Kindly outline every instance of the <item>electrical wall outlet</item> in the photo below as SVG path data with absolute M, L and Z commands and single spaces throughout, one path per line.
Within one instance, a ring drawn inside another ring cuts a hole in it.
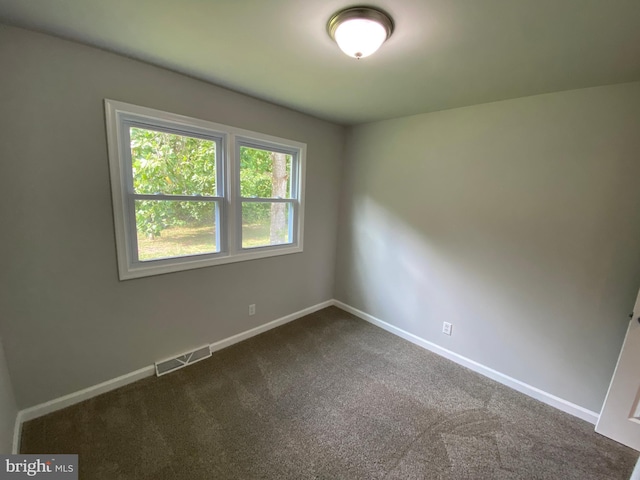
M 452 324 L 448 322 L 443 322 L 443 325 L 442 332 L 447 335 L 452 335 Z
M 256 308 L 255 304 L 250 304 L 249 307 L 249 316 L 251 316 L 255 315 L 256 309 Z

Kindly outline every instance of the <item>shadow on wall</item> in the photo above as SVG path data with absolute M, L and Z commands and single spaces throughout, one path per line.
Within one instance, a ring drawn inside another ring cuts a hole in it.
M 628 312 L 640 282 L 640 198 L 633 184 L 640 172 L 636 151 L 640 146 L 633 126 L 638 123 L 638 111 L 628 108 L 629 100 L 640 98 L 638 86 L 554 94 L 424 115 L 355 127 L 350 134 L 336 292 L 338 299 L 394 325 L 512 377 L 594 411 L 600 410 L 626 328 Z M 443 320 L 454 324 L 452 337 L 441 334 Z
M 597 339 L 579 330 L 600 320 L 600 309 L 591 307 L 602 299 L 590 297 L 591 305 L 585 305 L 577 282 L 586 280 L 550 256 L 540 255 L 541 246 L 521 241 L 515 236 L 501 235 L 480 222 L 427 228 L 419 230 L 401 217 L 390 212 L 369 197 L 359 197 L 354 202 L 352 230 L 352 284 L 359 286 L 356 295 L 363 310 L 419 336 L 535 386 L 543 384 L 542 374 L 554 376 L 554 384 L 566 382 L 566 375 L 572 375 L 574 358 L 567 354 L 567 341 L 572 337 L 581 337 L 582 343 L 597 348 Z M 586 368 L 597 369 L 602 365 L 591 364 L 589 348 L 580 352 Z M 444 336 L 441 332 L 443 320 L 454 324 L 453 337 Z
M 350 158 L 337 290 L 339 299 L 394 325 L 515 378 L 590 409 L 600 410 L 624 335 L 627 309 L 632 307 L 640 261 L 640 197 L 633 192 L 633 177 L 640 174 L 636 158 L 628 152 L 633 141 L 599 130 L 604 137 L 590 138 L 589 131 L 594 125 L 578 125 L 579 111 L 566 113 L 561 127 L 547 126 L 548 116 L 533 108 L 528 117 L 516 108 L 506 114 L 497 114 L 504 105 L 481 107 L 495 117 L 484 115 L 481 129 L 473 118 L 476 107 L 358 127 L 351 133 Z M 443 320 L 454 324 L 452 337 L 441 334 Z M 593 123 L 612 123 L 607 128 L 616 130 L 615 123 L 606 118 Z M 627 124 L 624 136 L 632 135 Z
M 527 316 L 540 320 L 554 316 L 553 305 L 538 305 L 529 290 L 518 288 L 518 280 L 528 277 L 550 293 L 558 290 L 557 285 L 570 285 L 561 271 L 549 273 L 542 264 L 531 261 L 523 251 L 516 252 L 504 239 L 468 224 L 460 235 L 463 241 L 453 242 L 437 232 L 421 232 L 413 228 L 401 218 L 382 208 L 369 197 L 359 198 L 354 209 L 354 234 L 356 283 L 367 287 L 361 291 L 366 311 L 377 311 L 383 318 L 396 319 L 400 327 L 411 332 L 422 332 L 422 336 L 442 344 L 447 337 L 439 338 L 443 320 L 452 323 L 461 331 L 456 331 L 457 347 L 466 350 L 479 346 L 480 338 L 472 333 L 477 329 L 500 345 L 504 354 L 515 354 L 519 351 L 514 348 L 513 334 L 537 345 L 544 344 L 545 335 L 537 328 L 540 322 L 525 322 L 511 333 L 512 318 L 522 314 L 523 305 L 528 305 Z

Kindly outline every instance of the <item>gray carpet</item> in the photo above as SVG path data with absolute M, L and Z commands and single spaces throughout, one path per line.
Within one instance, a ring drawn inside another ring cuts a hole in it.
M 628 479 L 639 454 L 595 433 L 592 425 L 558 411 L 422 349 L 335 308 L 328 308 L 214 354 L 212 358 L 161 378 L 150 378 L 24 424 L 21 453 L 79 453 L 81 480 L 155 479 L 538 479 Z

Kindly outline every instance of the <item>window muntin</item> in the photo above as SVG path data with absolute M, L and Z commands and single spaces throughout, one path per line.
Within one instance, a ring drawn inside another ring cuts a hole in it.
M 304 167 L 306 148 L 304 144 L 209 122 L 105 99 L 105 104 L 119 272 L 121 279 L 125 279 L 298 252 L 302 251 Z M 275 183 L 274 170 L 278 179 Z

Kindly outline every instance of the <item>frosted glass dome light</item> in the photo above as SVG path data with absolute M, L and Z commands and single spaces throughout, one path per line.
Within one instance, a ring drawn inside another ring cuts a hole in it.
M 337 13 L 331 17 L 327 26 L 329 34 L 336 42 L 342 51 L 349 56 L 359 59 L 369 56 L 379 49 L 382 44 L 388 39 L 393 30 L 393 22 L 389 16 L 382 12 L 368 7 L 355 7 Z

